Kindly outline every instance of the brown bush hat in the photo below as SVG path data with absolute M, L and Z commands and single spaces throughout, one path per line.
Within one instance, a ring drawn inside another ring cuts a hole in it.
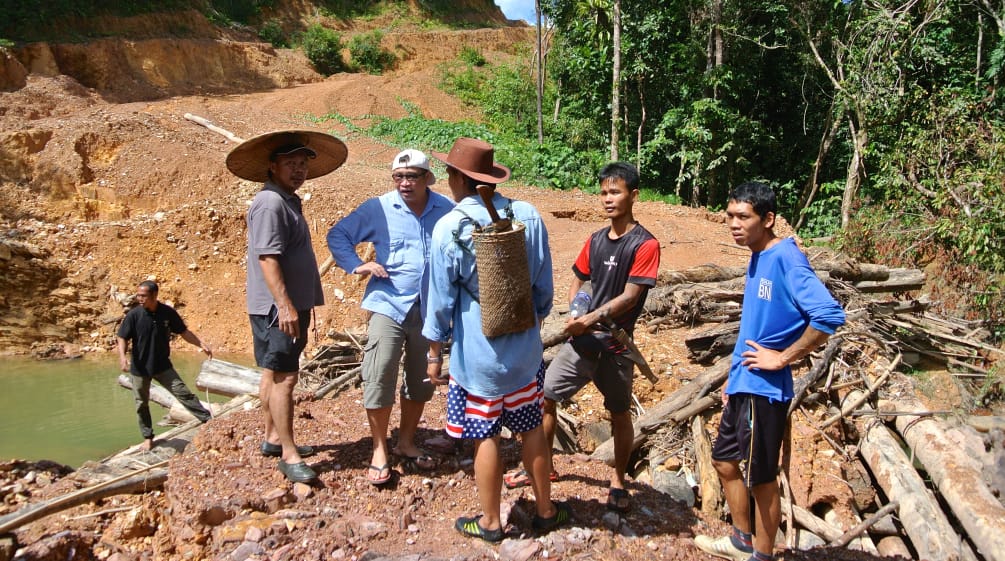
M 510 178 L 511 172 L 509 168 L 494 162 L 494 150 L 491 144 L 478 139 L 463 137 L 456 139 L 449 153 L 430 152 L 433 156 L 448 166 L 455 168 L 465 175 L 478 181 L 490 184 L 496 184 L 504 182 Z
M 269 164 L 276 156 L 290 154 L 303 150 L 309 155 L 307 179 L 311 179 L 325 175 L 340 167 L 346 160 L 348 151 L 346 145 L 339 139 L 329 134 L 311 130 L 288 130 L 266 133 L 246 140 L 232 150 L 226 158 L 226 165 L 230 172 L 241 178 L 262 183 L 268 180 Z

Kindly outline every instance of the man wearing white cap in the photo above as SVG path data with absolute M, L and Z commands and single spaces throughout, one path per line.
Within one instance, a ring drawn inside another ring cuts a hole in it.
M 319 131 L 298 130 L 267 133 L 245 141 L 229 153 L 226 162 L 228 169 L 239 177 L 264 184 L 248 210 L 247 303 L 253 338 L 256 363 L 263 371 L 260 387 L 260 397 L 265 419 L 265 436 L 260 448 L 262 456 L 279 457 L 278 469 L 288 480 L 307 483 L 318 476 L 302 459 L 315 453 L 311 446 L 296 446 L 293 428 L 294 413 L 293 394 L 298 378 L 300 356 L 306 345 L 312 308 L 324 303 L 321 282 L 308 224 L 303 215 L 301 200 L 295 193 L 307 180 L 331 173 L 347 159 L 347 148 L 341 140 Z
M 383 195 L 366 201 L 331 228 L 327 236 L 328 245 L 337 265 L 349 273 L 369 277 L 361 307 L 369 313 L 368 342 L 364 350 L 362 370 L 364 393 L 363 400 L 373 440 L 373 452 L 366 479 L 373 485 L 381 485 L 391 480 L 387 433 L 402 355 L 405 359 L 403 382 L 400 388 L 401 419 L 395 452 L 409 469 L 431 469 L 435 465 L 432 458 L 415 444 L 415 436 L 425 403 L 431 399 L 435 387 L 426 379 L 428 342 L 421 334 L 423 319 L 423 302 L 428 284 L 428 266 L 433 225 L 455 206 L 450 200 L 428 189 L 435 181 L 425 154 L 417 150 L 408 149 L 397 154 L 391 163 L 391 178 L 395 188 Z M 356 253 L 356 244 L 372 241 L 375 249 L 375 260 L 364 263 Z

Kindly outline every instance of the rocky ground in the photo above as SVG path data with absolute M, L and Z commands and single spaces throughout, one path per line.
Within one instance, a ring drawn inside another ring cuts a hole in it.
M 438 89 L 437 64 L 451 64 L 462 44 L 476 45 L 491 59 L 510 57 L 532 36 L 523 28 L 463 32 L 403 33 L 386 38 L 404 56 L 397 70 L 381 77 L 347 73 L 322 80 L 297 53 L 251 44 L 174 41 L 185 56 L 167 56 L 157 42 L 146 45 L 149 69 L 122 54 L 122 42 L 107 41 L 72 47 L 87 56 L 67 57 L 59 47 L 32 46 L 23 85 L 0 95 L 0 312 L 1 352 L 57 356 L 110 351 L 124 302 L 140 279 L 157 278 L 163 299 L 178 307 L 194 331 L 219 351 L 250 352 L 244 305 L 245 210 L 258 187 L 229 175 L 222 162 L 234 143 L 183 118 L 186 113 L 199 115 L 243 138 L 281 128 L 320 128 L 346 139 L 349 161 L 333 174 L 310 182 L 301 190 L 320 262 L 327 256 L 323 237 L 330 226 L 362 201 L 392 188 L 386 166 L 400 148 L 351 134 L 336 120 L 317 122 L 317 117 L 336 112 L 361 123 L 370 115 L 404 116 L 402 100 L 418 105 L 426 116 L 448 119 L 477 118 L 472 111 Z M 535 540 L 531 534 L 532 498 L 527 489 L 502 491 L 511 537 L 498 548 L 464 538 L 452 530 L 453 519 L 477 511 L 469 447 L 454 447 L 442 437 L 444 395 L 437 394 L 425 412 L 420 437 L 439 462 L 430 472 L 406 473 L 400 467 L 392 485 L 378 490 L 365 481 L 370 445 L 358 387 L 333 398 L 299 404 L 296 427 L 300 440 L 320 448 L 310 463 L 322 474 L 318 486 L 290 485 L 256 449 L 262 437 L 258 411 L 245 411 L 208 423 L 185 453 L 171 461 L 170 478 L 163 491 L 116 497 L 66 511 L 21 528 L 13 541 L 0 542 L 0 553 L 21 546 L 21 559 L 187 560 L 192 559 L 463 559 L 710 559 L 695 550 L 690 539 L 699 532 L 722 532 L 727 526 L 652 489 L 644 472 L 633 482 L 634 508 L 624 517 L 605 510 L 607 468 L 578 455 L 557 455 L 556 499 L 568 500 L 576 516 L 572 525 Z M 745 263 L 747 252 L 732 245 L 720 214 L 650 202 L 638 204 L 635 216 L 662 241 L 662 271 L 708 263 L 735 266 Z M 571 278 L 569 268 L 587 235 L 604 224 L 595 197 L 577 189 L 552 192 L 513 182 L 499 189 L 504 195 L 533 202 L 546 217 L 560 303 Z M 648 407 L 703 369 L 688 362 L 682 341 L 690 329 L 639 330 L 639 344 L 662 380 L 654 387 L 638 383 L 639 402 Z M 60 466 L 0 463 L 1 514 L 80 486 Z M 839 478 L 809 476 L 840 472 L 839 461 L 821 462 L 816 448 L 828 448 L 812 430 L 802 427 L 803 443 L 793 460 L 794 492 L 802 505 L 823 496 L 847 510 L 851 494 Z M 361 282 L 335 268 L 324 277 L 327 305 L 318 310 L 315 347 L 331 333 L 361 326 Z M 223 62 L 243 60 L 240 72 L 184 65 L 198 50 Z M 587 421 L 603 421 L 602 404 L 589 390 L 579 397 L 577 414 Z M 785 554 L 786 559 L 854 559 L 872 557 L 841 549 Z M 508 468 L 517 465 L 519 442 L 508 439 L 503 446 Z M 71 59 L 93 65 L 71 78 L 60 65 Z M 109 79 L 118 63 L 131 81 Z M 435 189 L 446 191 L 444 174 Z

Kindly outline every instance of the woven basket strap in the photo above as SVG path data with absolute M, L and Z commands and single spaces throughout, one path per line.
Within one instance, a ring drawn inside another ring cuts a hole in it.
M 472 257 L 476 256 L 469 245 L 464 243 L 461 239 L 461 232 L 466 222 L 474 224 L 474 231 L 481 231 L 481 225 L 462 210 L 455 207 L 454 210 L 462 214 L 463 218 L 458 223 L 457 229 L 452 232 L 452 237 L 454 241 L 461 250 Z M 480 303 L 479 299 L 468 286 L 467 283 L 459 283 L 462 289 L 476 302 Z M 473 244 L 473 241 L 469 242 Z

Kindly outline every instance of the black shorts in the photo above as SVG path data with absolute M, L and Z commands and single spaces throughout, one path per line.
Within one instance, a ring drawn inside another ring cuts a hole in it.
M 301 336 L 295 340 L 280 330 L 278 323 L 278 311 L 274 306 L 268 315 L 249 315 L 253 335 L 254 347 L 254 353 L 257 366 L 277 372 L 299 372 L 299 357 L 306 346 L 311 314 L 311 310 L 298 311 L 298 319 Z
M 783 441 L 788 420 L 788 410 L 789 402 L 771 402 L 767 398 L 750 394 L 741 393 L 730 395 L 721 419 L 718 436 L 711 452 L 713 460 L 745 462 L 745 483 L 748 488 L 761 484 L 775 481 L 778 473 L 781 445 Z

